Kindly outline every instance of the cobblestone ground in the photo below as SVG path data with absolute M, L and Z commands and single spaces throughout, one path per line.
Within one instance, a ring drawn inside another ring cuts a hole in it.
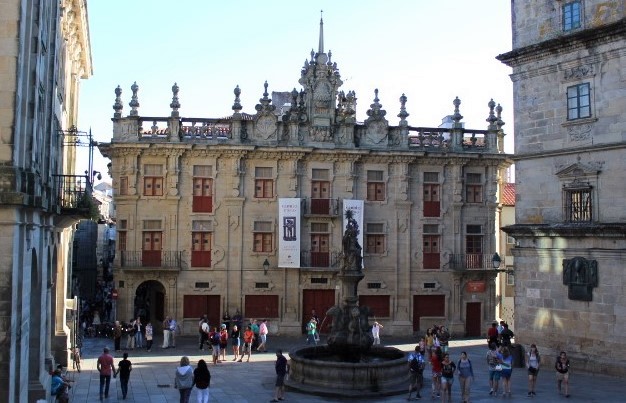
M 626 402 L 626 382 L 618 378 L 580 373 L 576 373 L 574 361 L 571 381 L 571 398 L 558 395 L 552 363 L 545 363 L 539 374 L 535 398 L 527 398 L 527 374 L 524 368 L 515 368 L 512 377 L 512 397 L 489 397 L 487 370 L 484 357 L 486 350 L 484 339 L 452 340 L 450 349 L 452 358 L 457 362 L 461 351 L 467 351 L 473 363 L 475 377 L 471 395 L 471 402 L 510 402 L 533 401 L 544 403 L 559 402 Z M 229 354 L 226 361 L 217 365 L 209 365 L 212 377 L 210 389 L 210 402 L 269 402 L 273 397 L 275 349 L 281 348 L 286 352 L 304 345 L 305 339 L 292 337 L 273 337 L 269 335 L 268 340 L 269 353 L 255 353 L 249 362 L 232 362 L 233 355 Z M 160 349 L 161 340 L 156 339 L 152 351 L 138 350 L 127 351 L 133 365 L 126 402 L 146 403 L 177 402 L 180 394 L 173 386 L 174 373 L 181 356 L 187 355 L 194 366 L 201 357 L 211 363 L 209 352 L 199 350 L 196 336 L 178 336 L 176 348 Z M 96 360 L 105 345 L 113 349 L 113 341 L 109 339 L 93 338 L 84 340 L 82 370 L 79 374 L 70 368 L 67 374 L 76 381 L 70 393 L 70 402 L 99 402 L 99 376 L 96 369 Z M 406 402 L 406 394 L 368 399 L 357 398 L 349 400 L 315 396 L 287 391 L 285 401 L 290 402 L 337 402 L 341 401 L 366 402 Z M 383 338 L 382 343 L 408 352 L 414 349 L 416 341 L 406 338 Z M 118 379 L 112 379 L 109 396 L 104 402 L 114 402 L 123 401 Z M 422 391 L 422 401 L 440 401 L 431 399 L 429 378 L 425 376 L 425 385 Z M 461 402 L 458 379 L 454 380 L 452 396 L 452 402 Z M 121 360 L 122 352 L 113 352 L 116 364 Z M 190 401 L 195 402 L 196 396 L 193 390 Z M 431 374 L 427 367 L 425 375 Z

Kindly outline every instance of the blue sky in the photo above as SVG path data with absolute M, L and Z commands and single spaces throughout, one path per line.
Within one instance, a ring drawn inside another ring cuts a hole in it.
M 320 10 L 324 11 L 324 46 L 338 66 L 344 84 L 340 89 L 357 91 L 357 119 L 363 120 L 378 88 L 380 101 L 391 125 L 398 125 L 399 98 L 404 93 L 407 97 L 408 122 L 412 126 L 438 126 L 444 116 L 453 113 L 452 101 L 457 95 L 461 100 L 461 113 L 467 128 L 482 129 L 487 128 L 488 103 L 491 98 L 502 105 L 506 133 L 505 151 L 513 152 L 512 84 L 509 77 L 510 69 L 496 60 L 494 56 L 511 50 L 510 0 L 396 0 L 378 1 L 362 0 L 274 1 L 146 0 L 89 0 L 88 6 L 94 75 L 82 81 L 79 110 L 79 130 L 92 130 L 95 141 L 111 142 L 114 90 L 119 84 L 123 90 L 124 116 L 130 112 L 131 86 L 135 80 L 139 86 L 140 116 L 169 116 L 173 82 L 180 86 L 181 117 L 221 117 L 232 113 L 233 89 L 239 84 L 244 112 L 252 113 L 263 92 L 263 84 L 267 79 L 269 92 L 299 89 L 300 68 L 318 46 Z M 105 172 L 108 161 L 95 150 L 95 169 Z

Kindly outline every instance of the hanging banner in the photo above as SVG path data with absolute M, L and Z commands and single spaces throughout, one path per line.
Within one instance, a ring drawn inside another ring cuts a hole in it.
M 300 266 L 300 223 L 301 213 L 300 209 L 301 203 L 301 198 L 279 198 L 279 260 L 278 267 L 299 268 Z
M 344 213 L 348 210 L 353 211 L 353 217 L 356 221 L 359 227 L 358 242 L 361 247 L 361 257 L 363 257 L 363 248 L 364 250 L 363 238 L 364 230 L 363 226 L 363 222 L 364 200 L 359 200 L 343 199 L 342 225 L 342 237 L 345 232 L 346 227 L 348 222 Z M 365 268 L 364 265 L 363 263 L 363 268 Z

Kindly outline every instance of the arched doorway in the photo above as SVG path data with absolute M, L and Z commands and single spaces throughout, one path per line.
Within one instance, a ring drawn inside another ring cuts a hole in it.
M 152 322 L 153 326 L 158 327 L 164 319 L 165 293 L 165 287 L 158 281 L 154 280 L 150 280 L 142 283 L 137 287 L 134 302 L 133 310 L 134 314 L 133 318 L 141 317 L 142 323 Z

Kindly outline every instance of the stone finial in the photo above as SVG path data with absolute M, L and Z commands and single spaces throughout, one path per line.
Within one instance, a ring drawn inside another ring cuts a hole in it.
M 492 98 L 488 103 L 489 111 L 489 115 L 486 121 L 489 122 L 489 129 L 496 129 L 496 123 L 498 119 L 495 115 L 494 110 L 496 103 L 495 103 Z
M 172 101 L 170 104 L 171 109 L 172 107 L 171 117 L 179 117 L 179 109 L 181 105 L 180 105 L 178 96 L 179 88 L 176 83 L 172 86 L 172 90 L 173 96 Z
M 259 112 L 267 113 L 271 112 L 275 110 L 275 106 L 274 105 L 270 105 L 272 101 L 268 96 L 269 94 L 267 90 L 268 89 L 268 85 L 267 81 L 265 81 L 264 86 L 264 90 L 263 97 L 259 99 L 260 104 L 255 105 L 255 109 Z
M 115 90 L 115 92 L 116 98 L 114 103 L 113 108 L 115 112 L 114 114 L 114 118 L 121 118 L 122 114 L 123 105 L 121 99 L 122 90 L 119 84 Z
M 370 105 L 370 109 L 365 113 L 369 116 L 368 120 L 373 119 L 381 119 L 386 115 L 386 111 L 382 110 L 382 106 L 379 102 L 378 94 L 379 90 L 375 88 L 375 95 L 374 102 Z
M 332 56 L 332 52 L 333 51 L 329 50 L 328 55 L 328 60 L 327 64 L 328 66 L 332 66 L 334 64 L 331 61 Z
M 303 111 L 305 107 L 304 96 L 305 96 L 305 92 L 304 90 L 300 90 L 299 97 L 299 101 L 298 105 L 299 109 Z
M 406 106 L 407 98 L 404 93 L 403 93 L 399 100 L 401 104 L 400 112 L 397 116 L 401 119 L 400 122 L 400 126 L 407 126 L 408 124 L 409 123 L 405 120 L 409 115 L 409 114 L 406 110 Z
M 140 105 L 138 101 L 138 97 L 137 94 L 139 87 L 135 81 L 131 87 L 132 95 L 131 102 L 130 100 L 129 106 L 131 107 L 130 116 L 138 116 L 138 112 L 137 109 Z
M 235 98 L 234 103 L 232 107 L 232 110 L 236 113 L 240 113 L 242 109 L 242 106 L 240 102 L 240 97 L 241 91 L 238 85 L 237 85 L 233 92 L 234 92 Z
M 496 109 L 497 116 L 496 114 L 497 119 L 496 124 L 498 128 L 500 131 L 505 124 L 505 123 L 501 118 L 502 111 L 503 109 L 499 103 L 498 102 Z
M 459 124 L 460 120 L 464 119 L 462 118 L 464 117 L 460 114 L 460 110 L 459 107 L 461 103 L 461 100 L 456 96 L 453 102 L 454 107 L 454 112 L 452 118 L 455 123 L 455 124 Z

